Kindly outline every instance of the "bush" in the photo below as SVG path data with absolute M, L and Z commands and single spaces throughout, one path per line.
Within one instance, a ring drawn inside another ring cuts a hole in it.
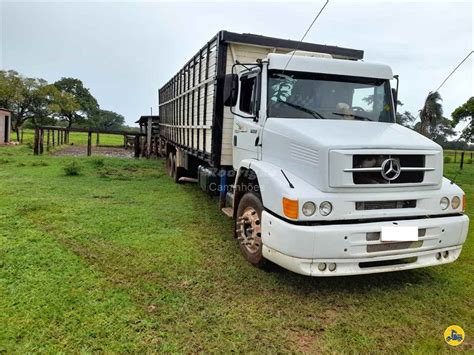
M 81 165 L 77 162 L 76 161 L 72 161 L 63 167 L 66 176 L 75 176 L 79 175 L 82 169 Z
M 468 158 L 466 162 L 468 164 L 472 164 L 473 163 L 473 159 L 469 158 Z
M 104 160 L 100 158 L 96 158 L 91 161 L 93 166 L 95 166 L 97 168 L 101 168 L 105 166 L 105 164 Z
M 451 157 L 447 156 L 444 157 L 444 162 L 445 164 L 450 163 L 451 163 L 452 159 Z

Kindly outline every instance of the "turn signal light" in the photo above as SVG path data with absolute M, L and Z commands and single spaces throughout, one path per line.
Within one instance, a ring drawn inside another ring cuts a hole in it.
M 463 194 L 462 199 L 462 211 L 465 211 L 467 206 L 467 203 L 466 194 Z
M 284 197 L 282 200 L 283 207 L 283 211 L 286 217 L 293 219 L 297 219 L 298 217 L 298 200 L 292 200 Z

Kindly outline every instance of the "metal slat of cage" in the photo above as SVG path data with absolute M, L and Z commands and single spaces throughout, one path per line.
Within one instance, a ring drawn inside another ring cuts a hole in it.
M 193 151 L 197 151 L 196 150 L 194 139 L 194 120 L 195 94 L 195 90 L 193 90 L 191 96 L 192 96 L 191 117 L 191 146 Z M 195 85 L 196 69 L 196 57 L 195 55 L 193 61 L 192 82 L 192 87 L 196 86 Z
M 205 129 L 206 124 L 207 104 L 207 100 L 208 84 L 206 83 L 204 87 L 203 109 L 203 131 L 202 129 L 203 137 L 203 151 L 205 155 L 207 153 L 206 148 L 206 127 Z M 205 78 L 206 82 L 209 77 L 209 66 L 210 48 L 211 44 L 210 41 L 207 45 L 206 54 L 206 63 L 205 74 Z
M 200 123 L 200 102 L 201 86 L 198 87 L 197 98 L 197 126 L 199 127 Z M 199 67 L 198 72 L 199 70 L 199 75 L 198 84 L 201 84 L 202 80 L 201 74 L 202 72 L 202 55 L 203 51 L 202 48 L 199 52 Z M 199 128 L 197 130 L 197 147 L 198 153 L 200 150 L 200 137 L 201 129 Z
M 190 121 L 190 96 L 189 92 L 190 88 L 190 74 L 191 68 L 189 62 L 188 64 L 188 68 L 186 73 L 187 75 L 187 91 L 188 93 L 186 97 L 187 104 L 186 107 L 186 146 L 190 148 L 190 129 L 189 125 Z

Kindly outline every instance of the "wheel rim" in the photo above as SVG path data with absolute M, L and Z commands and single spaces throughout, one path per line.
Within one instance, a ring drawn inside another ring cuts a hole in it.
M 258 214 L 256 210 L 252 207 L 247 207 L 242 214 L 238 219 L 237 224 L 237 238 L 243 247 L 244 246 L 247 251 L 253 254 L 259 251 L 261 247 L 261 222 Z

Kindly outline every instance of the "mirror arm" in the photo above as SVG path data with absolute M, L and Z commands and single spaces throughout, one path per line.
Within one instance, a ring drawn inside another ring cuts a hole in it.
M 394 98 L 394 105 L 395 115 L 397 112 L 398 93 L 399 87 L 399 75 L 393 75 L 394 79 L 396 79 L 396 88 Z M 392 94 L 393 96 L 393 93 Z

